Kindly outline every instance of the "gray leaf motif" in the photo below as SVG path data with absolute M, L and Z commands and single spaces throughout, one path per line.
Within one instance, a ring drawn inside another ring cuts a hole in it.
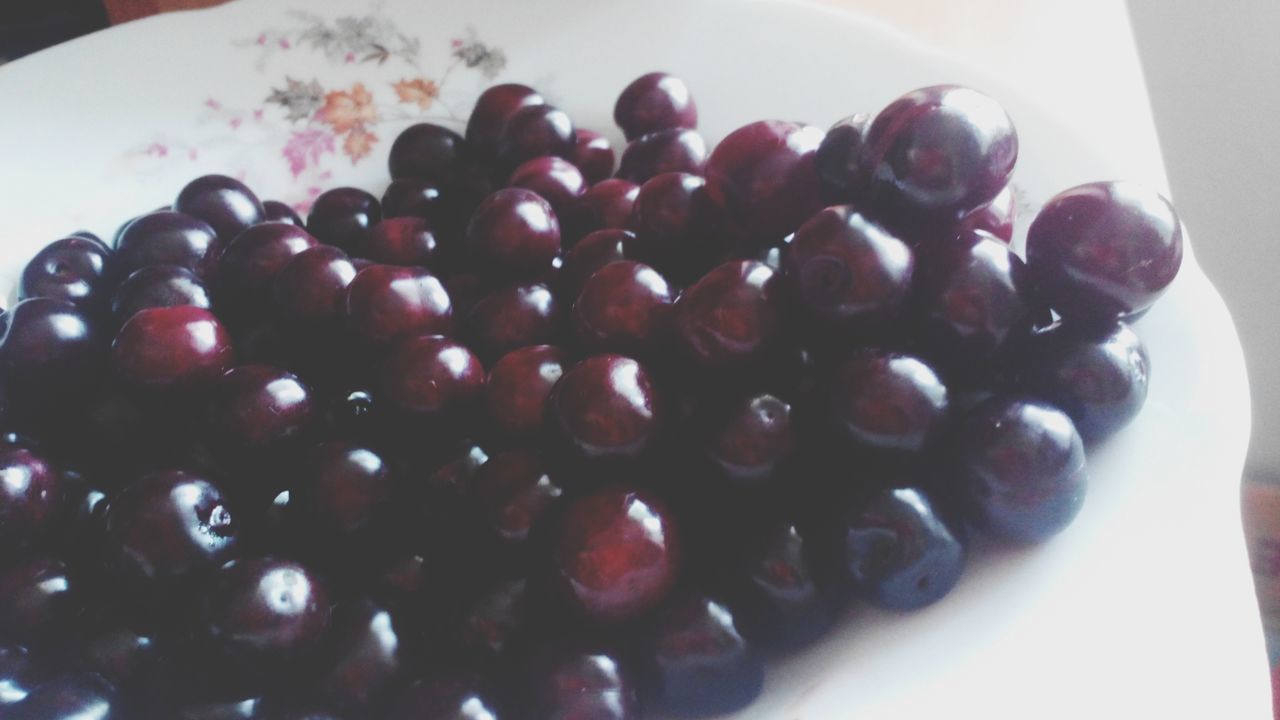
M 461 61 L 469 68 L 477 68 L 489 79 L 496 77 L 505 67 L 507 60 L 504 52 L 498 48 L 492 48 L 479 41 L 474 28 L 467 28 L 467 38 L 456 46 L 452 54 Z
M 323 89 L 316 80 L 306 83 L 286 76 L 286 86 L 283 90 L 274 88 L 265 102 L 278 104 L 285 108 L 288 121 L 307 120 L 323 105 Z

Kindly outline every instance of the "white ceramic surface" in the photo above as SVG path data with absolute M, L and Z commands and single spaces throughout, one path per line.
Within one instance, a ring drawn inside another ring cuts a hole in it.
M 0 69 L 0 283 L 8 289 L 24 261 L 44 243 L 82 227 L 109 236 L 124 219 L 170 201 L 185 181 L 207 171 L 240 176 L 265 196 L 305 207 L 322 187 L 352 183 L 380 193 L 386 184 L 385 154 L 397 131 L 421 117 L 459 127 L 477 93 L 492 81 L 532 83 L 585 126 L 622 140 L 610 121 L 613 98 L 628 80 L 657 67 L 683 75 L 697 95 L 704 132 L 713 142 L 740 124 L 768 116 L 826 124 L 853 111 L 874 111 L 909 88 L 953 81 L 983 89 L 1005 103 L 1019 128 L 1022 158 L 1015 179 L 1031 208 L 1065 186 L 1115 176 L 1114 167 L 1024 97 L 877 24 L 803 3 L 770 0 L 459 2 L 439 0 L 242 0 L 217 9 L 151 19 L 100 33 Z M 1270 713 L 1264 654 L 1240 528 L 1238 486 L 1249 430 L 1249 398 L 1240 348 L 1226 309 L 1188 252 L 1181 275 L 1159 305 L 1137 325 L 1153 356 L 1153 385 L 1139 421 L 1090 456 L 1091 493 L 1076 523 L 1045 546 L 1015 550 L 981 547 L 959 587 L 940 604 L 912 615 L 895 615 L 856 608 L 838 630 L 813 649 L 771 665 L 765 696 L 739 720 L 870 720 L 896 718 L 1266 718 Z

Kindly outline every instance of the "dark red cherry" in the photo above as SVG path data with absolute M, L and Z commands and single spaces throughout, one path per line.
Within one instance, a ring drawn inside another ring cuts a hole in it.
M 698 119 L 696 104 L 686 84 L 679 78 L 663 72 L 653 72 L 641 76 L 629 84 L 618 97 L 614 109 L 614 119 L 629 140 L 658 131 L 675 128 L 696 128 Z
M 208 310 L 212 310 L 212 303 L 206 284 L 192 271 L 179 266 L 169 265 L 159 265 L 141 268 L 127 277 L 116 290 L 111 302 L 112 314 L 121 325 L 139 311 L 150 308 L 187 305 Z
M 555 387 L 551 399 L 552 411 L 561 432 L 578 453 L 588 458 L 629 458 L 639 456 L 653 443 L 661 424 L 661 402 L 658 391 L 645 368 L 636 360 L 619 355 L 598 355 L 582 361 L 565 372 Z
M 24 558 L 0 571 L 0 635 L 10 640 L 37 647 L 49 642 L 55 636 L 66 636 L 75 632 L 77 617 L 85 608 L 89 600 L 79 580 L 62 560 L 48 555 L 36 555 Z
M 482 508 L 489 527 L 495 535 L 510 544 L 523 544 L 528 540 L 533 528 L 563 494 L 561 487 L 556 484 L 539 456 L 528 450 L 512 450 L 492 456 L 478 471 L 473 481 L 473 491 Z
M 1182 262 L 1183 244 L 1181 224 L 1172 204 L 1158 193 L 1130 182 L 1101 182 L 1077 186 L 1054 197 L 1038 213 L 1027 234 L 1027 265 L 1041 293 L 1057 313 L 1069 319 L 1115 319 L 1145 310 L 1152 305 L 1174 279 Z
M 662 173 L 679 172 L 701 175 L 706 167 L 708 152 L 706 142 L 696 130 L 677 128 L 658 131 L 638 137 L 630 142 L 622 153 L 617 173 L 617 177 L 641 184 Z
M 736 711 L 750 704 L 760 692 L 763 684 L 763 667 L 752 648 L 742 636 L 728 607 L 712 599 L 697 594 L 680 598 L 663 610 L 654 630 L 645 639 L 645 658 L 655 682 L 655 700 L 659 709 L 682 716 L 709 716 Z
M 218 235 L 214 228 L 199 218 L 177 212 L 160 211 L 139 217 L 125 227 L 116 242 L 115 268 L 123 277 L 141 268 L 153 265 L 177 265 L 193 271 L 207 281 L 216 270 L 223 248 L 235 237 Z
M 852 439 L 870 447 L 894 451 L 919 452 L 931 441 L 946 419 L 949 403 L 947 388 L 932 368 L 920 359 L 904 354 L 872 349 L 864 349 L 854 353 L 837 368 L 829 400 L 834 423 Z
M 494 703 L 484 694 L 475 680 L 459 676 L 446 676 L 417 681 L 400 691 L 386 720 L 498 720 L 500 716 Z
M 39 685 L 21 702 L 13 707 L 11 713 L 5 716 L 5 720 L 111 720 L 122 716 L 115 688 L 100 676 L 93 673 L 77 673 L 59 676 Z
M 743 633 L 753 640 L 772 647 L 785 649 L 802 647 L 817 639 L 834 625 L 837 608 L 836 600 L 820 584 L 818 561 L 820 549 L 815 546 L 813 533 L 804 532 L 795 524 L 785 523 L 771 528 L 763 534 L 759 548 L 747 553 L 738 585 L 736 615 Z
M 219 305 L 232 307 L 241 312 L 257 308 L 269 299 L 270 286 L 277 273 L 297 255 L 320 244 L 304 228 L 285 223 L 262 223 L 246 230 L 230 242 L 222 256 L 218 272 Z
M 320 693 L 339 707 L 357 711 L 382 701 L 403 675 L 404 651 L 397 623 L 389 611 L 369 601 L 357 601 L 336 611 L 333 618 L 331 637 L 325 657 L 329 668 L 317 684 Z
M 708 455 L 728 478 L 740 482 L 761 482 L 769 479 L 779 464 L 788 458 L 795 446 L 795 432 L 792 426 L 792 409 L 790 404 L 772 395 L 764 393 L 742 397 L 730 402 L 726 408 L 714 413 L 716 421 L 712 426 L 706 449 Z
M 872 604 L 892 610 L 915 610 L 938 601 L 955 586 L 965 565 L 966 551 L 962 536 L 951 528 L 925 492 L 916 488 L 892 488 L 881 491 L 866 503 L 860 503 L 850 510 L 841 527 L 845 569 L 856 590 Z
M 319 647 L 330 622 L 330 597 L 324 583 L 309 569 L 295 562 L 271 558 L 257 558 L 245 560 L 235 560 L 222 567 L 213 579 L 211 591 L 205 599 L 204 620 L 208 634 L 234 657 L 290 659 L 299 660 Z
M 382 210 L 377 198 L 366 191 L 350 187 L 341 187 L 326 191 L 316 198 L 307 219 L 306 228 L 309 233 L 322 242 L 349 250 L 359 237 L 382 219 Z
M 1069 415 L 1084 440 L 1088 442 L 1104 439 L 1132 421 L 1145 403 L 1150 379 L 1151 361 L 1143 341 L 1124 323 L 1119 321 L 1097 325 L 1058 323 L 1032 337 L 1024 354 L 1019 359 L 1020 386 L 1029 392 L 1043 398 Z
M 180 577 L 218 567 L 231 557 L 237 548 L 238 526 L 220 490 L 208 480 L 183 471 L 163 471 L 140 478 L 111 500 L 106 515 L 106 530 L 118 568 L 129 575 L 156 579 Z
M 530 159 L 518 166 L 511 175 L 507 184 L 512 187 L 520 187 L 535 192 L 549 203 L 558 218 L 564 221 L 578 211 L 580 199 L 587 189 L 588 184 L 579 168 L 567 160 L 554 156 L 541 156 Z
M 781 326 L 780 299 L 774 270 L 763 263 L 747 260 L 733 260 L 714 268 L 681 295 L 675 304 L 673 313 L 676 338 L 687 355 L 704 367 L 725 367 L 739 365 L 763 354 L 776 342 Z
M 258 450 L 270 448 L 303 436 L 311 424 L 315 410 L 310 388 L 295 375 L 284 370 L 266 365 L 242 365 L 228 371 L 218 382 L 212 393 L 211 425 L 217 436 L 235 447 Z
M 471 346 L 484 357 L 492 359 L 500 357 L 510 351 L 524 346 L 549 343 L 556 340 L 561 322 L 561 309 L 551 289 L 543 284 L 533 283 L 511 286 L 492 292 L 475 304 L 464 322 L 464 334 Z
M 565 598 L 588 619 L 601 622 L 616 622 L 635 617 L 657 606 L 674 586 L 680 562 L 678 535 L 666 506 L 645 491 L 623 486 L 611 486 L 572 502 L 554 534 L 553 555 L 556 582 Z
M 33 298 L 17 303 L 3 318 L 3 334 L 0 338 L 0 375 L 4 378 L 10 402 L 26 411 L 43 416 L 66 400 L 73 399 L 99 378 L 104 342 L 92 317 L 83 309 L 67 301 L 48 298 Z
M 633 354 L 650 354 L 657 351 L 665 337 L 669 315 L 675 295 L 662 275 L 646 264 L 629 261 L 620 261 L 605 265 L 586 281 L 573 306 L 573 321 L 576 335 L 585 348 L 595 352 L 606 351 Z
M 829 128 L 817 151 L 815 160 L 823 199 L 828 204 L 841 204 L 856 203 L 865 197 L 867 176 L 860 163 L 865 136 L 871 121 L 871 117 L 863 112 L 841 119 Z
M 524 85 L 512 83 L 493 85 L 480 94 L 468 120 L 465 135 L 466 142 L 487 158 L 497 157 L 499 139 L 510 117 L 517 111 L 528 106 L 545 104 L 545 100 L 533 89 Z
M 606 228 L 589 233 L 576 243 L 564 256 L 564 262 L 558 278 L 558 284 L 566 297 L 576 298 L 586 280 L 598 270 L 611 263 L 626 259 L 624 253 L 625 243 L 633 236 L 629 231 L 615 228 Z
M 524 640 L 531 628 L 527 626 L 531 613 L 528 583 L 522 579 L 501 582 L 483 593 L 480 597 L 465 613 L 459 635 L 464 654 L 482 664 L 509 659 L 512 655 L 513 648 Z
M 559 348 L 548 345 L 534 345 L 514 350 L 500 358 L 490 369 L 485 390 L 485 397 L 489 421 L 501 434 L 513 438 L 535 438 L 544 430 L 547 411 L 547 402 L 553 388 L 564 372 L 569 355 Z
M 304 223 L 302 219 L 294 208 L 283 202 L 275 200 L 267 200 L 263 202 L 264 213 L 263 220 L 267 222 L 282 222 L 302 227 Z
M 560 224 L 550 204 L 534 192 L 521 188 L 505 188 L 494 193 L 483 201 L 472 216 L 466 232 L 466 245 L 475 269 L 486 276 L 520 279 L 539 279 L 549 271 L 560 250 Z
M 480 399 L 484 388 L 485 370 L 479 359 L 463 345 L 440 335 L 415 335 L 398 343 L 387 358 L 381 372 L 384 397 L 396 407 L 418 416 L 443 420 L 455 420 L 467 414 Z
M 275 275 L 271 284 L 271 303 L 276 319 L 285 327 L 336 327 L 341 320 L 344 309 L 347 288 L 355 277 L 357 270 L 345 252 L 335 246 L 319 245 L 304 250 L 291 258 Z
M 496 147 L 499 163 L 506 168 L 513 168 L 529 159 L 546 155 L 551 155 L 567 158 L 571 156 L 576 145 L 576 133 L 574 125 L 568 114 L 553 106 L 545 104 L 526 104 L 510 114 L 499 135 Z
M 783 267 L 789 291 L 809 313 L 828 322 L 861 331 L 882 327 L 896 315 L 907 299 L 915 266 L 914 254 L 908 246 L 849 205 L 824 209 L 801 226 L 783 254 Z
M 347 288 L 344 310 L 347 328 L 355 335 L 375 343 L 385 343 L 400 337 L 421 333 L 450 333 L 453 327 L 453 311 L 449 295 L 436 277 L 422 268 L 373 265 L 358 272 Z
M 596 183 L 584 193 L 580 200 L 582 228 L 583 233 L 604 228 L 626 228 L 630 222 L 635 202 L 639 192 L 639 185 L 630 181 L 617 178 L 611 178 Z
M 706 171 L 707 187 L 714 202 L 726 212 L 736 232 L 748 243 L 756 246 L 774 244 L 792 232 L 822 207 L 815 156 L 824 135 L 818 128 L 793 122 L 759 121 L 733 131 L 718 144 L 707 160 Z
M 390 500 L 393 487 L 391 472 L 382 456 L 370 449 L 344 441 L 327 441 L 309 451 L 304 458 L 296 486 L 296 497 L 290 497 L 306 523 L 327 535 L 336 536 L 348 535 L 369 526 Z
M 629 227 L 634 234 L 625 245 L 626 257 L 647 263 L 677 281 L 694 282 L 709 270 L 728 248 L 723 232 L 718 226 L 719 215 L 706 190 L 706 181 L 695 175 L 677 172 L 660 174 L 645 182 L 637 195 Z
M 228 332 L 210 311 L 192 306 L 175 306 L 164 308 L 150 308 L 136 313 L 121 329 L 112 346 L 112 360 L 116 376 L 132 386 L 159 390 L 182 389 L 211 382 L 220 377 L 234 362 L 234 352 Z
M 571 651 L 549 652 L 550 657 L 535 670 L 531 688 L 538 719 L 543 720 L 639 720 L 641 713 L 637 685 L 617 657 L 601 652 Z
M 570 159 L 581 172 L 587 185 L 593 185 L 608 178 L 613 175 L 616 158 L 611 142 L 605 137 L 595 131 L 579 128 L 577 132 L 577 141 Z
M 53 242 L 46 246 L 27 263 L 20 277 L 17 292 L 19 300 L 34 297 L 45 297 L 66 300 L 88 308 L 104 306 L 115 280 L 113 254 L 98 242 L 78 237 L 68 237 Z
M 1018 137 L 1005 110 L 989 97 L 971 89 L 950 85 L 925 87 L 902 96 L 880 112 L 868 128 L 863 146 L 862 161 L 872 207 L 890 220 L 925 219 L 936 222 L 953 222 L 964 214 L 991 201 L 1007 185 L 1018 154 Z
M 40 669 L 32 659 L 27 649 L 17 645 L 0 645 L 0 711 L 7 711 L 27 697 L 39 683 L 41 673 Z
M 469 151 L 462 136 L 450 129 L 430 123 L 418 123 L 406 128 L 397 136 L 390 149 L 388 162 L 391 178 L 396 179 L 412 177 L 444 184 L 455 184 L 458 180 L 464 165 L 470 162 Z
M 1012 183 L 1001 190 L 992 201 L 965 214 L 960 220 L 958 226 L 958 231 L 984 231 L 998 238 L 1007 244 L 1012 243 L 1014 227 L 1017 211 L 1016 194 Z
M 0 538 L 6 546 L 21 546 L 44 535 L 56 526 L 66 490 L 61 473 L 42 455 L 19 445 L 2 445 L 0 449 L 0 502 Z
M 407 217 L 418 217 L 428 220 L 433 227 L 441 227 L 449 224 L 454 218 L 454 210 L 450 205 L 446 190 L 438 182 L 409 177 L 392 181 L 380 200 L 384 218 Z
M 192 181 L 184 187 L 173 204 L 174 211 L 198 218 L 209 224 L 223 241 L 228 242 L 248 227 L 265 221 L 265 211 L 263 205 L 256 195 L 243 183 L 235 179 L 220 175 L 206 175 Z
M 1076 517 L 1084 501 L 1087 479 L 1083 443 L 1068 415 L 1042 401 L 1026 397 L 994 396 L 966 413 L 957 423 L 951 443 L 955 457 L 955 479 L 963 493 L 967 518 L 978 530 L 1015 542 L 1040 542 L 1061 531 Z
M 377 263 L 392 265 L 433 267 L 440 251 L 439 240 L 427 221 L 419 217 L 401 217 L 387 218 L 375 225 L 353 242 L 350 252 L 355 256 L 365 258 Z

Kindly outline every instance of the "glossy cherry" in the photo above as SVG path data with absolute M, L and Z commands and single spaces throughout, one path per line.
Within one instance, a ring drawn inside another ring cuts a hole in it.
M 448 191 L 437 182 L 413 177 L 406 177 L 395 180 L 389 184 L 381 199 L 381 207 L 384 218 L 407 217 L 418 217 L 428 220 L 434 228 L 448 225 L 455 220 L 455 210 L 451 206 Z
M 222 567 L 213 579 L 211 590 L 204 600 L 205 631 L 233 657 L 251 658 L 266 657 L 297 660 L 318 648 L 330 623 L 330 595 L 324 584 L 311 570 L 296 562 L 271 558 L 257 558 L 245 560 L 235 560 Z
M 508 186 L 525 188 L 538 194 L 550 204 L 558 218 L 565 220 L 578 211 L 580 199 L 587 189 L 588 184 L 580 169 L 568 160 L 554 156 L 539 156 L 524 162 L 513 171 L 508 182 Z
M 388 158 L 389 171 L 393 179 L 413 177 L 445 184 L 456 184 L 463 171 L 463 166 L 470 162 L 469 150 L 462 136 L 450 129 L 430 123 L 417 123 L 403 130 L 396 138 L 391 147 Z
M 136 313 L 121 329 L 112 346 L 112 362 L 117 377 L 132 386 L 157 390 L 184 389 L 209 383 L 221 376 L 234 362 L 234 352 L 228 332 L 210 311 L 192 306 L 175 306 L 164 308 L 150 308 Z
M 193 271 L 207 281 L 216 270 L 222 251 L 234 236 L 219 236 L 213 227 L 199 218 L 177 212 L 161 211 L 139 217 L 127 225 L 117 239 L 115 258 L 117 272 L 124 276 L 143 267 L 154 265 L 177 265 Z
M 702 177 L 686 173 L 662 173 L 645 182 L 637 196 L 629 227 L 634 233 L 634 238 L 627 238 L 625 249 L 628 258 L 648 263 L 674 279 L 691 283 L 707 272 L 728 249 L 722 230 L 718 227 L 719 215 L 711 200 Z
M 761 691 L 764 671 L 760 660 L 737 628 L 735 619 L 729 608 L 716 600 L 700 595 L 688 595 L 678 599 L 665 608 L 645 643 L 645 661 L 654 679 L 655 704 L 662 710 L 683 716 L 707 716 L 736 711 L 751 703 Z
M 550 288 L 540 282 L 509 286 L 492 292 L 475 304 L 463 323 L 463 335 L 483 358 L 498 358 L 512 350 L 525 346 L 555 342 L 558 337 L 561 324 L 562 309 Z
M 184 576 L 218 567 L 236 552 L 240 524 L 234 518 L 221 490 L 206 479 L 183 471 L 162 471 L 140 478 L 112 499 L 106 514 L 106 530 L 117 567 L 128 575 L 150 579 L 164 579 Z
M 914 254 L 908 246 L 851 206 L 834 206 L 821 211 L 802 225 L 783 255 L 783 266 L 789 291 L 809 313 L 827 322 L 856 330 L 867 330 L 883 326 L 894 317 L 907 300 L 915 267 Z
M 44 456 L 24 447 L 4 444 L 0 449 L 0 508 L 0 537 L 7 546 L 22 546 L 45 535 L 60 521 L 59 511 L 62 506 L 66 489 L 62 475 Z
M 19 279 L 17 292 L 19 300 L 34 297 L 45 297 L 66 300 L 88 308 L 102 307 L 108 298 L 115 278 L 113 255 L 98 242 L 78 237 L 68 237 L 53 242 L 46 246 L 27 263 Z
M 617 657 L 603 652 L 577 651 L 562 651 L 553 653 L 535 670 L 531 689 L 536 715 L 540 720 L 573 720 L 589 718 L 596 720 L 639 720 L 641 713 L 637 684 Z
M 626 228 L 631 220 L 634 205 L 639 193 L 639 185 L 630 181 L 612 177 L 595 184 L 584 193 L 580 200 L 582 229 L 583 233 L 604 228 Z
M 297 512 L 306 524 L 329 536 L 345 536 L 367 527 L 385 508 L 392 495 L 393 477 L 387 463 L 380 454 L 369 448 L 343 441 L 327 441 L 308 451 L 302 463 L 296 486 L 296 497 L 291 497 L 291 509 Z
M 795 447 L 795 432 L 790 404 L 770 394 L 763 393 L 741 397 L 729 402 L 726 407 L 716 413 L 706 445 L 706 453 L 726 477 L 737 482 L 757 483 L 768 480 L 780 463 L 789 457 Z
M 932 368 L 923 361 L 910 355 L 873 349 L 856 351 L 837 368 L 830 396 L 830 406 L 834 422 L 849 438 L 873 448 L 906 452 L 921 452 L 934 437 L 946 420 L 949 403 L 947 388 Z
M 663 72 L 650 72 L 632 81 L 620 94 L 615 104 L 613 115 L 615 121 L 629 140 L 658 131 L 675 128 L 696 128 L 698 120 L 696 104 L 688 87 L 679 77 Z
M 120 284 L 111 300 L 112 315 L 122 324 L 143 309 L 186 305 L 211 310 L 213 306 L 209 291 L 205 283 L 191 270 L 176 265 L 156 265 L 140 269 L 131 274 Z
M 576 243 L 564 256 L 564 262 L 558 277 L 558 287 L 566 297 L 576 298 L 586 280 L 598 270 L 611 263 L 626 259 L 624 253 L 625 244 L 631 239 L 632 235 L 629 231 L 615 228 L 606 228 L 589 233 Z
M 356 269 L 347 254 L 336 246 L 320 245 L 306 249 L 291 258 L 280 268 L 271 281 L 270 300 L 275 318 L 285 326 L 318 327 L 337 327 L 342 320 L 347 289 L 356 276 Z
M 712 368 L 740 365 L 760 356 L 778 340 L 781 322 L 780 294 L 776 274 L 773 269 L 758 261 L 733 260 L 716 267 L 683 293 L 675 304 L 673 312 L 676 338 L 686 355 L 702 366 Z
M 1183 245 L 1181 222 L 1169 201 L 1154 191 L 1130 182 L 1101 182 L 1077 186 L 1054 197 L 1039 211 L 1027 234 L 1027 265 L 1040 291 L 1057 312 L 1068 319 L 1115 319 L 1147 309 L 1165 290 L 1177 274 L 1182 261 Z
M 6 382 L 10 402 L 36 414 L 45 414 L 63 401 L 73 398 L 100 377 L 100 367 L 104 342 L 93 318 L 83 309 L 67 301 L 48 298 L 34 298 L 20 302 L 3 316 L 3 334 L 0 338 L 0 374 Z
M 615 153 L 611 142 L 604 136 L 594 131 L 578 128 L 575 148 L 569 159 L 577 166 L 588 185 L 593 185 L 612 176 L 616 160 Z
M 325 653 L 328 667 L 318 685 L 322 693 L 339 707 L 359 711 L 381 700 L 402 676 L 404 661 L 402 643 L 396 621 L 388 610 L 366 600 L 336 609 L 332 622 L 331 638 Z
M 822 207 L 815 157 L 824 135 L 818 128 L 793 122 L 759 121 L 734 130 L 717 145 L 707 160 L 706 171 L 707 187 L 714 202 L 726 212 L 737 234 L 750 244 L 757 246 L 774 244 L 792 232 Z
M 453 327 L 453 311 L 450 298 L 440 281 L 433 275 L 421 268 L 384 265 L 373 265 L 358 272 L 347 288 L 344 306 L 344 315 L 347 328 L 356 336 L 374 343 L 384 344 L 397 338 L 419 333 L 450 333 Z
M 917 89 L 892 102 L 875 117 L 866 133 L 861 160 L 872 206 L 879 212 L 893 219 L 905 219 L 911 216 L 949 222 L 991 201 L 1008 183 L 1018 152 L 1018 138 L 1010 119 L 1002 107 L 991 98 L 971 89 L 948 84 Z
M 191 181 L 180 192 L 173 204 L 173 210 L 202 220 L 209 224 L 223 241 L 228 242 L 248 227 L 265 221 L 265 212 L 263 205 L 256 195 L 242 182 L 222 175 L 206 175 Z
M 573 322 L 576 335 L 584 347 L 593 352 L 612 352 L 647 355 L 659 350 L 665 338 L 670 311 L 674 302 L 675 294 L 661 274 L 645 264 L 626 260 L 607 264 L 592 275 L 584 284 L 573 306 Z
M 498 720 L 502 715 L 496 710 L 497 706 L 482 691 L 475 680 L 459 676 L 444 676 L 415 682 L 399 692 L 386 720 Z
M 545 104 L 545 100 L 534 89 L 524 85 L 513 83 L 493 85 L 480 94 L 469 118 L 465 132 L 465 138 L 468 143 L 485 157 L 491 159 L 497 156 L 500 137 L 510 117 L 517 111 L 525 107 Z
M 13 707 L 11 713 L 5 716 L 7 720 L 108 720 L 121 716 L 115 688 L 100 676 L 92 673 L 75 673 L 56 677 L 36 687 L 24 700 Z
M 315 411 L 311 389 L 295 375 L 287 371 L 266 365 L 242 365 L 232 369 L 220 378 L 213 392 L 210 414 L 211 426 L 218 438 L 226 441 L 236 448 L 262 450 L 300 439 L 310 427 Z
M 736 616 L 743 633 L 754 641 L 776 648 L 788 649 L 801 647 L 817 639 L 834 625 L 837 607 L 835 599 L 820 583 L 818 560 L 821 548 L 815 548 L 814 533 L 804 532 L 795 524 L 784 523 L 766 530 L 758 549 L 746 553 L 735 595 Z
M 861 156 L 867 130 L 871 121 L 871 117 L 863 112 L 841 119 L 829 128 L 817 151 L 815 160 L 823 199 L 828 204 L 842 204 L 855 203 L 865 197 L 867 176 L 861 166 Z
M 995 396 L 966 413 L 959 421 L 951 442 L 955 458 L 955 477 L 964 497 L 967 520 L 981 530 L 1000 538 L 1020 542 L 1040 542 L 1064 529 L 1076 516 L 1084 502 L 1087 480 L 1083 443 L 1069 416 L 1053 406 L 1029 397 Z
M 1085 442 L 1103 440 L 1132 421 L 1146 401 L 1152 362 L 1140 337 L 1122 321 L 1112 323 L 1084 324 L 1059 323 L 1035 335 L 1019 361 L 1020 386 L 1028 392 L 1043 398 L 1069 415 Z
M 222 256 L 218 271 L 219 304 L 242 312 L 262 306 L 268 300 L 272 282 L 281 269 L 300 253 L 319 245 L 318 241 L 303 228 L 285 223 L 264 223 L 247 229 L 230 242 Z
M 1017 215 L 1017 198 L 1013 183 L 1011 183 L 1001 190 L 992 201 L 965 214 L 960 220 L 957 227 L 959 232 L 972 231 L 981 231 L 989 233 L 1007 244 L 1012 243 L 1015 219 Z
M 42 554 L 24 558 L 0 571 L 0 637 L 40 648 L 54 636 L 68 636 L 75 634 L 77 617 L 84 609 L 90 600 L 80 582 L 62 559 Z
M 577 453 L 593 459 L 638 457 L 653 443 L 661 427 L 662 403 L 658 391 L 645 368 L 633 358 L 606 354 L 587 358 L 565 372 L 554 389 L 551 400 L 553 415 L 560 431 Z
M 271 222 L 282 222 L 299 226 L 303 226 L 304 222 L 295 209 L 289 205 L 283 202 L 275 200 L 267 200 L 263 202 L 264 215 L 262 221 Z
M 884 489 L 866 503 L 859 503 L 849 510 L 841 528 L 845 567 L 852 584 L 862 596 L 879 607 L 897 610 L 914 610 L 936 602 L 948 593 L 958 581 L 965 564 L 966 552 L 963 536 L 953 530 L 927 494 L 919 488 Z
M 398 343 L 387 358 L 381 372 L 383 394 L 388 401 L 398 408 L 421 417 L 442 420 L 457 420 L 469 413 L 480 400 L 484 388 L 485 370 L 479 359 L 462 344 L 439 335 L 414 335 Z
M 665 505 L 645 491 L 625 486 L 610 486 L 574 501 L 568 508 L 555 531 L 553 541 L 553 561 L 556 583 L 562 594 L 576 610 L 595 622 L 616 622 L 635 617 L 653 608 L 665 598 L 674 586 L 680 563 L 680 548 L 678 532 Z
M 529 584 L 525 579 L 502 581 L 486 591 L 465 611 L 459 634 L 461 647 L 468 658 L 482 665 L 508 660 L 514 655 L 515 647 L 524 642 L 530 630 L 528 624 L 531 614 Z
M 481 203 L 471 218 L 466 234 L 466 246 L 474 267 L 483 275 L 516 279 L 539 279 L 549 271 L 560 250 L 560 224 L 550 204 L 534 192 L 521 188 L 505 188 L 492 194 Z
M 350 187 L 341 187 L 326 191 L 316 198 L 307 217 L 306 228 L 309 233 L 322 242 L 349 250 L 357 239 L 369 228 L 382 220 L 382 210 L 378 199 L 366 191 Z
M 0 645 L 0 711 L 5 711 L 26 698 L 38 683 L 40 674 L 39 669 L 33 661 L 27 649 L 18 645 Z
M 505 543 L 521 545 L 527 542 L 534 527 L 564 493 L 550 475 L 541 457 L 529 450 L 511 450 L 490 457 L 478 470 L 473 481 L 472 489 L 482 508 L 490 530 Z
M 567 158 L 571 156 L 576 146 L 576 133 L 574 125 L 568 114 L 556 107 L 546 104 L 526 104 L 509 115 L 498 137 L 496 148 L 499 163 L 506 168 L 514 168 L 527 160 L 541 156 L 551 155 Z
M 378 263 L 392 265 L 433 267 L 440 251 L 439 239 L 426 220 L 418 217 L 407 216 L 384 219 L 359 237 L 351 246 L 352 254 Z
M 547 403 L 553 388 L 565 371 L 569 356 L 565 351 L 550 345 L 534 345 L 514 350 L 503 356 L 490 368 L 485 391 L 485 399 L 489 423 L 501 434 L 510 438 L 535 438 L 544 430 L 547 413 Z
M 660 173 L 679 172 L 701 175 L 706 167 L 708 152 L 707 143 L 697 131 L 689 129 L 669 129 L 646 134 L 631 141 L 623 151 L 617 173 L 617 177 L 641 184 Z

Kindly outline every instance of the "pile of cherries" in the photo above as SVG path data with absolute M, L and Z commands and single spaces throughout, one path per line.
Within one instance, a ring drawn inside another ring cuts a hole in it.
M 708 148 L 687 86 L 667 73 L 639 77 L 618 98 L 614 115 L 628 141 L 616 169 L 612 145 L 522 84 L 497 85 L 482 93 L 463 134 L 427 123 L 405 129 L 389 152 L 392 181 L 381 198 L 349 186 L 322 193 L 305 220 L 226 176 L 198 177 L 168 206 L 125 223 L 110 245 L 83 231 L 49 244 L 25 268 L 0 346 L 0 716 L 8 720 L 159 718 L 597 720 L 732 712 L 760 693 L 764 656 L 805 646 L 861 603 L 907 611 L 940 600 L 962 576 L 971 534 L 1017 543 L 1041 541 L 1065 528 L 1081 507 L 1086 487 L 1085 448 L 1131 421 L 1147 397 L 1149 356 L 1129 325 L 1171 284 L 1182 258 L 1180 221 L 1166 199 L 1133 184 L 1106 182 L 1071 188 L 1049 201 L 1030 225 L 1024 261 L 1011 247 L 1017 138 L 1007 113 L 989 97 L 959 86 L 928 87 L 902 96 L 874 117 L 854 115 L 825 132 L 798 122 L 754 121 Z

